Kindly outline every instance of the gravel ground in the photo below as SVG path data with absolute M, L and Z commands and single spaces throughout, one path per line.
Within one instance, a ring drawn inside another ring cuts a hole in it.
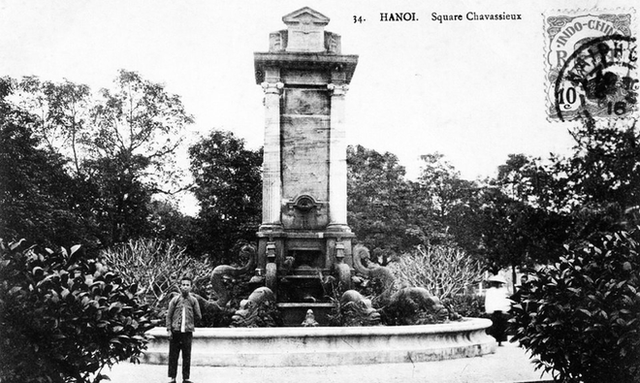
M 481 357 L 458 359 L 434 362 L 341 366 L 270 368 L 210 367 L 192 366 L 191 379 L 194 383 L 211 383 L 215 382 L 236 383 L 246 382 L 285 383 L 312 383 L 355 382 L 359 383 L 392 382 L 415 383 L 434 382 L 454 383 L 473 382 L 529 382 L 552 379 L 549 375 L 541 376 L 541 371 L 535 371 L 525 351 L 514 344 L 506 342 L 495 353 Z M 133 364 L 124 362 L 115 366 L 111 371 L 102 371 L 110 377 L 112 383 L 159 383 L 168 382 L 166 365 Z M 178 382 L 182 381 L 178 375 Z

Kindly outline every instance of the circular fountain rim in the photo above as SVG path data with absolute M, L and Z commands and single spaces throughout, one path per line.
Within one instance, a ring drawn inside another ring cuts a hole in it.
M 491 324 L 491 320 L 480 318 L 466 318 L 462 321 L 439 324 L 396 326 L 336 327 L 222 328 L 197 328 L 193 336 L 192 365 L 227 367 L 331 366 L 388 363 L 411 363 L 480 356 L 495 352 L 498 343 L 484 332 Z M 142 359 L 143 363 L 166 364 L 168 360 L 169 339 L 165 328 L 155 328 L 149 332 L 151 339 Z
M 401 335 L 439 333 L 466 331 L 473 331 L 489 327 L 491 323 L 490 319 L 466 317 L 459 321 L 444 323 L 419 325 L 379 326 L 335 327 L 324 326 L 314 327 L 277 327 L 255 328 L 210 328 L 200 327 L 196 328 L 193 334 L 193 338 L 238 338 L 253 337 L 264 338 L 268 337 L 297 338 L 301 336 L 312 337 L 343 336 L 364 334 L 369 335 Z M 158 337 L 168 336 L 164 327 L 157 327 L 148 332 L 151 336 Z

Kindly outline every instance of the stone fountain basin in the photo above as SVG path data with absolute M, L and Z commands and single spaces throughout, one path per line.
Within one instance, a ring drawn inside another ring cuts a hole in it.
M 196 328 L 193 338 L 191 364 L 198 366 L 271 367 L 349 365 L 383 363 L 419 362 L 480 356 L 496 352 L 495 339 L 487 335 L 485 331 L 491 324 L 490 319 L 474 318 L 465 318 L 461 321 L 442 324 L 401 326 L 339 327 L 222 328 Z M 168 364 L 168 336 L 165 328 L 154 328 L 147 333 L 152 337 L 141 361 L 151 364 Z

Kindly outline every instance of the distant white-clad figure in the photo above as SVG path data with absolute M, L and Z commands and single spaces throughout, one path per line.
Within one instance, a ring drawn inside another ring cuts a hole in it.
M 485 301 L 485 312 L 490 315 L 493 324 L 487 331 L 488 334 L 494 337 L 497 341 L 499 346 L 501 346 L 503 341 L 507 341 L 507 333 L 506 333 L 508 317 L 507 315 L 511 308 L 511 301 L 508 297 L 508 292 L 506 288 L 506 282 L 505 278 L 499 275 L 494 275 L 487 280 L 491 286 L 486 290 Z

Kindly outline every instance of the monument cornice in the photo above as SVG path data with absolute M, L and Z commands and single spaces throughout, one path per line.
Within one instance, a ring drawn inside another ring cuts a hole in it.
M 284 89 L 284 84 L 280 82 L 272 83 L 267 82 L 263 82 L 261 85 L 263 89 L 266 94 L 281 94 L 283 87 Z
M 337 70 L 345 73 L 346 83 L 350 83 L 352 77 L 358 62 L 358 55 L 341 55 L 321 53 L 293 52 L 254 52 L 255 77 L 257 84 L 262 84 L 265 80 L 266 68 L 275 67 L 282 69 L 317 69 L 330 71 Z
M 347 92 L 349 88 L 349 84 L 337 84 L 331 83 L 327 85 L 327 89 L 331 92 L 332 95 L 337 96 L 344 96 Z

